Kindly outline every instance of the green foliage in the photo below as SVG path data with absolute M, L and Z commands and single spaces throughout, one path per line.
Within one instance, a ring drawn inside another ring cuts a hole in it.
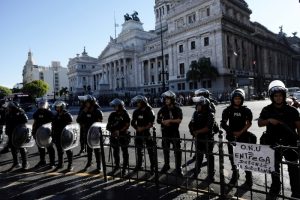
M 0 99 L 1 99 L 8 95 L 12 93 L 12 92 L 9 88 L 2 86 L 0 86 Z
M 213 67 L 209 58 L 203 57 L 202 57 L 196 62 L 192 62 L 190 66 L 190 70 L 187 72 L 186 77 L 187 81 L 198 81 L 204 78 L 215 79 L 219 76 L 219 74 L 217 68 Z
M 49 89 L 49 85 L 45 82 L 41 80 L 36 80 L 34 81 L 33 81 L 24 85 L 24 87 L 22 89 L 23 92 L 28 94 L 32 96 L 34 98 L 41 97 L 45 95 Z

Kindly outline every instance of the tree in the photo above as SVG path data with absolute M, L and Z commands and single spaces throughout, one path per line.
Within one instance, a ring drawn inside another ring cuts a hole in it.
M 66 101 L 67 96 L 69 93 L 68 88 L 66 87 L 62 87 L 60 91 L 59 89 L 59 94 L 60 96 L 64 96 Z
M 190 66 L 190 70 L 187 72 L 186 77 L 187 81 L 192 81 L 196 82 L 204 78 L 216 79 L 219 75 L 217 68 L 216 68 L 213 66 L 211 64 L 210 58 L 202 57 L 197 61 L 192 62 Z
M 2 99 L 6 96 L 12 93 L 12 92 L 9 88 L 2 86 L 0 86 L 0 99 Z
M 45 95 L 49 89 L 49 85 L 45 82 L 41 80 L 37 80 L 33 81 L 24 85 L 24 87 L 22 89 L 23 92 L 29 94 L 34 98 L 41 97 Z

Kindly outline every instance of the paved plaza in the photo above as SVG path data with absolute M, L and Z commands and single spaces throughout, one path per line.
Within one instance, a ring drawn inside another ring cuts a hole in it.
M 38 169 L 32 168 L 39 160 L 36 146 L 29 149 L 28 154 L 31 169 L 25 173 L 18 170 L 7 172 L 12 163 L 11 157 L 11 153 L 0 154 L 0 195 L 1 199 L 120 199 L 181 199 L 211 199 L 215 196 L 202 195 L 201 191 L 213 190 L 217 194 L 220 190 L 220 186 L 214 183 L 208 186 L 200 181 L 193 180 L 191 172 L 194 167 L 194 163 L 188 161 L 191 161 L 190 153 L 183 153 L 183 169 L 184 177 L 180 178 L 175 176 L 170 171 L 170 175 L 159 174 L 159 179 L 160 183 L 158 188 L 147 180 L 154 182 L 153 177 L 146 172 L 133 173 L 131 169 L 126 179 L 122 179 L 119 175 L 110 175 L 111 168 L 107 167 L 108 175 L 108 182 L 104 182 L 103 174 L 94 174 L 95 164 L 91 171 L 85 172 L 82 171 L 85 165 L 86 159 L 85 155 L 81 156 L 76 156 L 79 151 L 79 147 L 74 149 L 74 172 L 65 173 L 65 170 L 54 172 L 46 168 Z M 250 130 L 259 138 L 265 129 L 257 127 L 257 119 L 262 107 L 270 103 L 269 99 L 264 101 L 253 101 L 244 103 L 253 111 L 253 124 Z M 181 137 L 191 139 L 191 136 L 188 131 L 188 124 L 194 110 L 193 106 L 182 107 L 184 116 L 180 127 Z M 245 190 L 239 188 L 228 191 L 228 197 L 234 197 L 238 196 L 246 199 L 250 199 L 252 194 L 253 199 L 265 199 L 264 195 Z M 270 183 L 270 176 L 254 172 L 254 182 L 253 189 L 264 191 L 266 177 Z M 228 183 L 231 176 L 231 169 L 228 157 L 225 157 L 225 182 Z M 217 108 L 216 118 L 219 123 L 221 117 L 222 111 L 229 104 L 219 104 Z M 285 195 L 290 196 L 289 181 L 286 171 L 284 172 Z M 130 148 L 130 168 L 134 168 L 135 164 L 135 153 L 134 148 Z M 215 181 L 219 183 L 219 160 L 217 155 L 215 158 L 216 170 Z M 158 169 L 161 169 L 163 162 L 163 155 L 162 150 L 158 149 Z M 186 151 L 191 149 L 191 142 L 181 142 L 182 149 Z M 108 164 L 113 160 L 109 156 L 109 147 L 105 148 L 106 160 Z M 204 166 L 198 178 L 203 179 L 206 177 L 206 166 Z M 104 109 L 104 122 L 106 122 L 110 113 L 109 109 Z M 239 185 L 243 185 L 245 178 L 245 172 L 240 172 L 241 175 Z M 183 188 L 198 189 L 198 193 L 191 191 L 186 192 Z M 171 152 L 171 169 L 174 165 L 173 152 Z M 160 136 L 160 128 L 156 123 L 157 131 L 157 135 Z M 148 156 L 146 152 L 146 169 L 148 169 Z M 218 153 L 218 146 L 215 144 L 214 153 Z M 158 147 L 161 147 L 161 141 L 157 139 Z M 75 115 L 77 108 L 70 109 Z M 165 184 L 173 185 L 175 187 L 167 187 Z M 224 146 L 225 154 L 228 147 Z M 156 114 L 159 108 L 154 108 Z M 138 182 L 132 179 L 140 179 Z M 133 110 L 129 109 L 131 115 Z M 133 145 L 133 138 L 130 143 Z M 217 134 L 215 138 L 218 142 Z M 28 113 L 29 117 L 32 114 Z M 76 114 L 73 119 L 76 119 Z

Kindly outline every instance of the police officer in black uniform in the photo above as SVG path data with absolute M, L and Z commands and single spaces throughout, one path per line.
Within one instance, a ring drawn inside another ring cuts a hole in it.
M 130 135 L 128 131 L 130 124 L 130 117 L 126 109 L 125 110 L 125 105 L 123 101 L 117 98 L 110 102 L 110 106 L 112 106 L 113 107 L 115 111 L 110 114 L 108 120 L 107 126 L 107 130 L 111 131 L 110 143 L 113 149 L 113 153 L 115 164 L 115 168 L 113 169 L 113 173 L 115 173 L 120 167 L 120 147 L 121 147 L 123 155 L 123 164 L 122 173 L 124 176 L 127 172 L 127 168 L 129 164 L 129 159 L 128 146 L 130 142 Z
M 135 168 L 135 172 L 142 169 L 143 155 L 143 148 L 145 142 L 147 147 L 150 162 L 151 166 L 150 167 L 151 172 L 149 173 L 154 174 L 155 163 L 154 152 L 154 142 L 150 132 L 150 129 L 153 125 L 155 118 L 154 112 L 148 103 L 147 98 L 141 95 L 138 95 L 132 99 L 132 103 L 137 105 L 137 109 L 135 110 L 134 110 L 132 118 L 131 125 L 136 131 L 135 146 L 136 144 L 137 154 L 137 164 Z
M 214 160 L 213 149 L 214 145 L 213 141 L 214 141 L 213 135 L 214 115 L 211 111 L 210 106 L 210 100 L 202 96 L 201 96 L 199 97 L 193 97 L 193 100 L 196 104 L 196 110 L 193 114 L 193 116 L 189 124 L 190 131 L 196 139 L 196 162 L 194 172 L 194 178 L 198 178 L 197 177 L 201 170 L 204 155 L 205 153 L 207 158 L 208 164 L 208 174 L 207 181 L 214 182 L 214 176 L 215 172 L 214 167 Z
M 82 111 L 78 117 L 77 120 L 78 123 L 83 125 L 83 133 L 86 138 L 89 128 L 96 122 L 102 122 L 103 118 L 103 115 L 99 105 L 97 103 L 96 98 L 90 95 L 87 95 L 83 110 Z M 84 169 L 85 171 L 89 169 L 92 165 L 92 161 L 93 149 L 91 148 L 87 145 L 87 161 L 86 165 Z M 95 148 L 94 151 L 95 156 L 97 164 L 97 171 L 100 172 L 101 170 L 101 159 L 100 148 Z
M 56 101 L 54 104 L 55 109 L 57 113 L 54 117 L 52 124 L 52 134 L 54 142 L 56 145 L 58 157 L 58 164 L 55 170 L 63 169 L 64 165 L 64 161 L 63 157 L 64 151 L 62 147 L 61 141 L 61 137 L 63 129 L 68 125 L 72 123 L 73 119 L 72 115 L 66 110 L 66 103 L 62 101 Z M 68 150 L 66 151 L 68 162 L 68 167 L 67 169 L 69 172 L 73 170 L 73 152 L 72 150 Z
M 165 104 L 159 111 L 157 115 L 157 124 L 161 124 L 162 138 L 163 136 L 162 143 L 164 158 L 164 165 L 161 171 L 162 173 L 166 173 L 170 168 L 170 144 L 172 144 L 174 149 L 176 174 L 182 175 L 181 165 L 182 157 L 181 147 L 180 143 L 181 143 L 180 139 L 179 126 L 182 120 L 183 115 L 180 107 L 175 102 L 176 98 L 176 94 L 171 91 L 167 91 L 162 94 Z
M 49 110 L 49 105 L 47 101 L 46 100 L 42 100 L 38 102 L 38 108 L 34 114 L 33 115 L 34 122 L 33 123 L 32 134 L 35 139 L 36 137 L 36 133 L 38 128 L 45 124 L 52 122 L 52 121 L 54 117 L 53 113 Z M 35 167 L 36 168 L 42 167 L 46 165 L 46 161 L 45 157 L 46 153 L 46 149 L 44 148 L 38 147 L 38 150 L 40 154 L 40 160 Z M 47 149 L 49 155 L 50 161 L 50 167 L 53 168 L 55 167 L 55 151 L 52 143 Z
M 5 133 L 3 132 L 5 124 L 5 120 L 6 110 L 4 106 L 5 104 L 6 103 L 4 99 L 1 99 L 0 102 L 0 137 L 2 140 L 2 136 L 3 137 Z M 8 146 L 7 146 L 0 152 L 3 153 L 7 153 L 8 151 Z
M 87 143 L 86 142 L 86 138 L 87 136 L 85 135 L 86 131 L 84 131 L 85 127 L 84 128 L 84 123 L 80 124 L 79 122 L 80 126 L 80 150 L 78 154 L 78 156 L 80 156 L 84 153 L 86 152 Z M 85 106 L 85 104 L 86 96 L 81 96 L 81 99 L 78 100 L 80 100 L 80 104 L 79 107 L 80 105 L 78 116 L 80 116 L 83 111 L 83 110 Z
M 214 103 L 213 99 L 210 98 L 210 94 L 209 90 L 208 90 L 204 88 L 199 88 L 201 89 L 197 89 L 194 93 L 195 96 L 198 97 L 202 96 L 208 99 L 210 103 L 210 109 L 212 113 L 213 111 L 214 115 L 216 111 L 216 107 Z
M 240 89 L 235 89 L 231 94 L 230 99 L 231 97 L 231 105 L 224 109 L 222 115 L 221 126 L 226 132 L 226 139 L 230 142 L 228 145 L 228 151 L 233 173 L 231 179 L 229 183 L 231 185 L 235 185 L 239 179 L 239 175 L 236 164 L 234 166 L 233 153 L 233 147 L 231 143 L 232 142 L 252 143 L 256 144 L 256 136 L 248 131 L 252 124 L 253 115 L 250 109 L 242 105 L 245 99 L 245 95 L 244 90 Z M 252 171 L 246 171 L 246 180 L 245 184 L 249 187 L 251 187 L 253 183 L 252 178 Z M 229 124 L 226 123 L 229 121 Z
M 280 145 L 296 147 L 297 145 L 297 139 L 299 142 L 300 128 L 300 121 L 299 112 L 294 107 L 290 106 L 286 103 L 286 98 L 287 90 L 283 82 L 276 80 L 270 83 L 268 92 L 272 103 L 262 109 L 258 122 L 259 127 L 263 127 L 266 126 L 266 131 L 263 135 L 261 139 L 261 143 L 264 144 L 274 146 Z M 280 164 L 282 160 L 283 155 L 287 161 L 296 163 L 296 165 L 288 164 L 288 169 L 292 194 L 292 197 L 296 198 L 300 198 L 300 186 L 299 171 L 298 167 L 299 159 L 297 152 L 291 149 L 281 149 L 275 148 L 275 172 L 272 173 L 272 182 L 267 199 L 277 199 L 277 197 L 280 192 L 281 187 L 280 178 Z
M 8 144 L 12 154 L 13 160 L 13 164 L 11 168 L 9 169 L 17 168 L 21 167 L 18 157 L 18 152 L 20 151 L 21 156 L 22 160 L 22 168 L 24 171 L 29 169 L 30 165 L 27 161 L 27 153 L 25 148 L 17 148 L 13 145 L 12 140 L 12 134 L 16 126 L 23 124 L 27 124 L 28 120 L 27 116 L 24 110 L 20 107 L 18 103 L 12 101 L 8 103 L 8 108 L 7 106 L 8 111 L 5 118 L 6 122 L 6 135 L 8 135 L 9 139 L 9 144 Z

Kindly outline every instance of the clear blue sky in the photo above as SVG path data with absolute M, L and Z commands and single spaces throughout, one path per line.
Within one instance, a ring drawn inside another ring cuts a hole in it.
M 90 56 L 98 57 L 109 41 L 110 36 L 114 36 L 114 11 L 117 23 L 121 25 L 124 21 L 123 16 L 126 12 L 130 14 L 135 10 L 139 12 L 139 17 L 144 24 L 144 29 L 149 30 L 154 28 L 154 15 L 153 8 L 155 0 L 112 0 L 108 1 L 100 0 L 88 0 L 86 1 L 76 0 L 0 0 L 0 53 L 1 57 L 0 68 L 0 85 L 11 87 L 15 84 L 22 81 L 22 70 L 27 58 L 28 49 L 32 50 L 34 59 L 37 65 L 49 66 L 52 61 L 60 61 L 65 68 L 69 59 L 75 57 L 77 53 L 82 53 L 84 45 Z M 258 21 L 274 32 L 279 32 L 279 25 L 283 25 L 283 31 L 290 35 L 293 31 L 298 31 L 300 37 L 300 4 L 298 0 L 247 0 L 250 8 L 253 12 L 251 19 L 253 21 Z M 121 26 L 117 29 L 117 33 L 121 31 Z

